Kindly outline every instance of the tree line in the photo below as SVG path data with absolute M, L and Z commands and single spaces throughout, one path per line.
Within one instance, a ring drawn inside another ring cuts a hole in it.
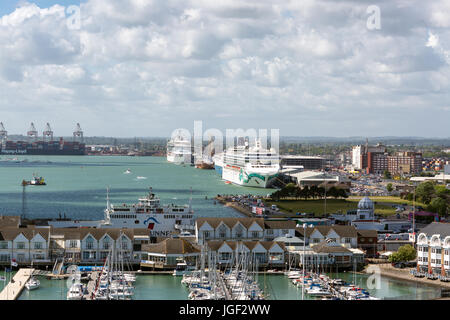
M 416 201 L 419 201 L 427 205 L 426 210 L 428 211 L 437 213 L 441 216 L 447 216 L 449 212 L 450 204 L 450 190 L 444 185 L 439 185 L 432 181 L 428 181 L 421 183 L 416 187 L 415 198 Z M 406 199 L 412 201 L 414 198 L 414 193 L 410 192 L 402 197 Z
M 301 187 L 293 183 L 290 183 L 281 189 L 276 191 L 271 194 L 271 198 L 275 200 L 290 198 L 307 200 L 311 198 L 313 199 L 325 197 L 325 188 L 320 186 L 307 186 Z M 326 189 L 326 196 L 336 198 L 348 198 L 348 194 L 344 189 L 333 186 Z

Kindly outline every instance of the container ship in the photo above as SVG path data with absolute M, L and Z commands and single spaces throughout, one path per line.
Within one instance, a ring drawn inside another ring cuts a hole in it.
M 62 137 L 58 140 L 53 140 L 53 133 L 48 122 L 46 129 L 43 133 L 43 139 L 39 140 L 38 135 L 33 123 L 31 123 L 31 127 L 27 134 L 27 141 L 13 141 L 8 139 L 7 132 L 4 128 L 3 123 L 0 123 L 0 154 L 17 155 L 86 155 L 86 148 L 83 142 L 83 132 L 82 132 L 79 124 L 77 124 L 76 130 L 73 132 L 74 136 L 73 141 L 65 141 Z

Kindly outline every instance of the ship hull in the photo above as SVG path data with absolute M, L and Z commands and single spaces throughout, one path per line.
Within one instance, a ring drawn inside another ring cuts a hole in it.
M 223 167 L 221 165 L 215 164 L 214 168 L 216 172 L 220 175 L 222 175 Z
M 161 214 L 139 214 L 136 219 L 111 219 L 108 223 L 104 220 L 87 220 L 83 221 L 77 220 L 56 220 L 48 221 L 48 225 L 49 225 L 55 228 L 85 228 L 89 227 L 94 228 L 126 228 L 133 229 L 137 228 L 142 229 L 148 229 L 151 236 L 160 237 L 170 237 L 176 230 L 177 220 L 179 221 L 179 225 L 183 227 L 184 230 L 190 231 L 194 230 L 195 225 L 193 223 L 190 219 L 182 219 L 181 217 L 175 218 L 168 218 Z
M 167 161 L 171 163 L 178 164 L 190 164 L 191 162 L 191 154 L 168 154 L 167 157 Z
M 266 188 L 270 188 L 275 181 L 278 174 L 277 171 L 269 172 L 259 172 L 251 171 L 245 168 L 234 166 L 229 166 L 227 165 L 222 168 L 222 179 L 237 185 L 249 187 Z

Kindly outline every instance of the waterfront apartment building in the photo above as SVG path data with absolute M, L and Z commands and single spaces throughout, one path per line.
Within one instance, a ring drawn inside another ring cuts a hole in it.
M 450 277 L 450 223 L 433 222 L 418 232 L 416 247 L 417 249 L 417 271 L 438 276 L 443 276 Z
M 308 227 L 304 230 L 301 226 L 296 228 L 296 235 L 301 239 L 306 241 L 305 245 L 310 247 L 327 240 L 332 241 L 348 249 L 360 249 L 364 251 L 366 255 L 371 256 L 375 255 L 377 252 L 378 238 L 378 234 L 377 230 L 358 230 L 355 226 L 347 225 L 333 225 L 329 226 L 320 226 Z M 304 232 L 306 232 L 306 237 L 304 237 Z
M 30 227 L 24 228 L 4 227 L 0 227 L 0 263 L 5 264 L 9 264 L 13 258 L 20 264 L 27 264 L 32 263 L 41 264 L 49 264 L 59 259 L 71 263 L 96 263 L 103 262 L 113 246 L 122 254 L 126 261 L 135 262 L 139 262 L 142 254 L 141 246 L 148 243 L 150 240 L 149 234 L 147 229 L 107 229 L 85 228 L 38 228 Z
M 5 263 L 9 264 L 13 259 L 19 263 L 32 262 L 30 261 L 39 262 L 49 262 L 49 249 L 48 247 L 49 231 L 44 229 L 24 228 L 4 227 L 0 229 L 0 263 Z
M 286 250 L 284 244 L 280 242 L 270 241 L 232 241 L 212 240 L 207 242 L 208 249 L 217 254 L 219 265 L 226 266 L 230 266 L 236 254 L 241 255 L 254 256 L 260 267 L 284 267 Z
M 310 234 L 309 237 L 309 241 L 308 241 L 311 246 L 322 242 L 327 239 L 339 244 L 347 248 L 357 248 L 358 244 L 358 236 L 356 228 L 353 226 L 334 225 L 330 226 L 316 226 Z
M 282 220 L 278 221 L 265 220 L 261 218 L 220 218 L 199 218 L 196 220 L 195 231 L 196 240 L 198 244 L 202 244 L 206 241 L 213 240 L 266 240 L 270 241 L 277 237 L 288 235 L 295 236 L 296 223 L 293 221 Z
M 251 255 L 258 261 L 259 267 L 280 267 L 284 266 L 286 250 L 283 243 L 271 241 L 236 241 L 210 240 L 206 242 L 206 247 L 208 251 L 217 256 L 217 261 L 220 266 L 230 266 L 237 254 L 250 256 Z M 140 265 L 142 268 L 159 269 L 172 269 L 176 267 L 177 263 L 184 262 L 190 266 L 200 265 L 201 251 L 201 246 L 185 239 L 179 238 L 174 239 L 167 239 L 155 244 L 149 244 L 143 245 L 143 253 Z M 209 263 L 206 258 L 205 264 Z
M 290 252 L 291 258 L 294 262 L 295 265 L 299 265 L 301 267 L 304 263 L 306 268 L 316 267 L 325 268 L 331 266 L 341 268 L 348 268 L 353 267 L 354 263 L 358 264 L 364 261 L 364 254 L 361 250 L 347 248 L 336 242 L 331 240 L 325 240 L 321 242 L 305 248 L 305 250 L 302 249 Z
M 142 250 L 140 266 L 144 268 L 161 269 L 172 268 L 172 269 L 176 267 L 177 263 L 182 261 L 192 266 L 196 265 L 199 260 L 201 253 L 201 248 L 195 244 L 183 238 L 169 238 L 154 244 L 146 244 L 142 245 Z

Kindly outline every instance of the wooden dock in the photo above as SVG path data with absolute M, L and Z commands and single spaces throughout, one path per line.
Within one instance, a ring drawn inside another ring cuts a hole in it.
M 25 286 L 25 284 L 29 279 L 33 275 L 34 269 L 28 269 L 22 268 L 15 274 L 13 278 L 2 291 L 0 294 L 0 300 L 16 300 L 19 296 Z

